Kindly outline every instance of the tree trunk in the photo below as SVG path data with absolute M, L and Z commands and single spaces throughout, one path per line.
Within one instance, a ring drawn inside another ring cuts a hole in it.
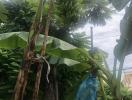
M 55 93 L 56 99 L 54 100 L 59 100 L 59 96 L 58 85 L 58 81 L 56 75 L 57 77 L 57 69 L 55 65 L 54 67 L 54 75 L 55 87 Z
M 37 100 L 38 96 L 39 89 L 41 77 L 42 70 L 43 64 L 39 63 L 39 65 L 35 67 L 37 67 L 36 79 L 34 80 L 36 80 L 35 83 L 35 87 L 34 88 L 32 100 Z
M 52 66 L 51 67 L 51 71 L 49 77 L 49 83 L 47 82 L 43 83 L 45 84 L 45 88 L 43 89 L 45 89 L 44 98 L 43 100 L 59 100 L 58 95 L 58 82 L 56 78 L 56 67 Z M 45 80 L 46 80 L 46 79 L 45 78 Z

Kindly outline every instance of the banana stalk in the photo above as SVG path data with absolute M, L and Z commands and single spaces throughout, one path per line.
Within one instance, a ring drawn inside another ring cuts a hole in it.
M 42 11 L 44 3 L 45 0 L 40 0 L 39 6 L 37 12 L 33 23 L 31 27 L 30 33 L 33 32 L 33 34 L 30 39 L 30 35 L 32 34 L 29 34 L 28 43 L 24 51 L 24 54 L 22 66 L 19 72 L 18 77 L 16 83 L 15 90 L 14 88 L 13 100 L 23 100 L 23 97 L 27 83 L 28 78 L 28 74 L 31 64 L 33 57 L 34 59 L 34 55 L 35 41 L 36 41 L 38 36 L 41 31 L 42 27 L 41 23 L 42 21 L 42 12 L 44 11 Z
M 43 60 L 47 63 L 48 67 L 47 73 L 46 77 L 48 82 L 49 82 L 48 77 L 48 75 L 50 71 L 50 67 L 48 61 L 44 58 L 45 54 L 46 48 L 46 43 L 48 36 L 50 21 L 51 15 L 52 1 L 53 0 L 50 0 L 49 3 L 48 16 L 45 28 L 44 36 L 45 34 L 44 39 L 40 52 L 40 58 L 43 58 Z M 37 71 L 35 85 L 34 89 L 33 94 L 32 100 L 37 100 L 38 96 L 39 89 L 41 77 L 42 70 L 43 64 L 40 64 L 43 62 L 38 62 L 40 63 L 37 67 L 38 70 Z

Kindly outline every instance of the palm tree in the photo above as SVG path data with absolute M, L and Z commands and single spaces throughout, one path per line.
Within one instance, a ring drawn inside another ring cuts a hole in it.
M 83 3 L 84 7 L 84 16 L 81 17 L 86 20 L 83 21 L 88 21 L 90 23 L 94 25 L 105 25 L 106 24 L 106 20 L 110 18 L 113 11 L 111 7 L 109 6 L 109 2 L 106 0 L 84 0 L 84 5 Z

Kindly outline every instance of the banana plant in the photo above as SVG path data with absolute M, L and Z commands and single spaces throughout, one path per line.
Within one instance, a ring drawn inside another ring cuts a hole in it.
M 70 44 L 60 39 L 54 38 L 56 37 L 48 36 L 47 42 L 47 46 L 46 53 L 49 55 L 56 57 L 66 58 L 74 60 L 80 62 L 84 62 L 84 63 L 88 60 L 87 56 L 89 56 L 87 51 L 85 49 L 81 48 L 77 48 L 77 47 Z M 18 48 L 16 47 L 25 48 L 28 41 L 28 36 L 29 32 L 8 32 L 10 33 L 6 33 L 0 34 L 0 48 L 11 49 Z M 36 42 L 36 46 L 35 50 L 38 51 L 40 49 L 44 36 L 45 35 L 40 34 L 38 37 L 37 41 Z M 10 42 L 10 46 L 9 44 Z M 71 54 L 73 55 L 70 55 Z M 77 57 L 78 56 L 80 57 Z
M 106 69 L 104 68 L 90 57 L 89 53 L 84 49 L 80 48 L 78 48 L 62 40 L 49 36 L 48 35 L 47 44 L 46 54 L 52 57 L 51 58 L 49 61 L 50 64 L 54 64 L 57 63 L 57 59 L 60 59 L 59 64 L 65 64 L 69 66 L 71 66 L 77 71 L 82 72 L 86 70 L 90 70 L 91 68 L 89 63 L 87 62 L 95 63 L 97 67 L 98 68 L 106 75 L 107 79 L 107 81 L 105 80 L 107 82 L 107 84 L 111 77 Z M 0 48 L 11 49 L 16 48 L 18 47 L 23 48 L 25 47 L 28 40 L 28 38 L 27 38 L 29 33 L 27 32 L 9 32 L 11 33 L 6 33 L 0 34 Z M 41 44 L 43 40 L 44 35 L 40 34 L 36 42 L 36 46 L 35 50 L 38 51 L 41 46 Z M 9 44 L 10 42 L 10 46 Z M 109 84 L 110 86 L 110 83 Z
M 50 39 L 46 39 L 43 41 L 43 38 L 47 38 L 48 32 L 47 32 L 49 27 L 46 25 L 47 26 L 46 29 L 45 36 L 37 35 L 40 33 L 38 28 L 37 32 L 35 29 L 38 25 L 39 27 L 39 23 L 36 23 L 34 21 L 35 25 L 35 26 L 33 25 L 33 29 L 34 28 L 30 33 L 31 35 L 33 30 L 33 36 L 32 34 L 31 39 L 27 38 L 30 35 L 24 35 L 26 36 L 24 38 L 22 32 L 21 34 L 13 33 L 9 35 L 7 32 L 5 37 L 5 34 L 0 36 L 4 39 L 1 39 L 1 47 L 4 48 L 10 48 L 21 47 L 25 47 L 27 50 L 28 51 L 24 54 L 28 56 L 28 53 L 30 53 L 34 52 L 34 49 L 39 50 L 42 46 L 42 50 L 44 46 L 46 49 L 46 53 L 51 56 L 64 58 L 62 59 L 65 63 L 72 64 L 74 62 L 76 66 L 76 62 L 78 64 L 82 64 L 83 67 L 87 66 L 86 68 L 88 68 L 88 66 L 87 61 L 88 61 L 96 65 L 96 67 L 100 68 L 102 70 L 99 65 L 98 63 L 91 58 L 87 56 L 89 56 L 87 52 L 87 51 L 75 47 L 70 45 L 71 47 L 69 48 L 68 44 L 63 42 L 64 41 L 58 42 L 61 40 L 56 39 L 52 39 L 49 43 L 49 45 L 47 40 L 51 40 Z M 23 91 L 25 91 L 26 84 L 27 80 L 27 73 L 28 72 L 24 72 L 21 69 L 20 73 L 21 71 L 23 75 L 24 75 L 23 73 L 26 73 L 24 79 L 26 78 L 23 83 L 24 85 L 23 87 L 20 83 L 21 86 L 16 87 L 16 93 L 17 93 L 21 92 L 19 90 L 20 87 L 23 93 Z M 36 37 L 38 37 L 36 44 L 38 43 L 38 45 L 36 45 L 36 48 L 34 47 L 35 41 L 33 41 L 31 41 L 35 39 L 36 40 Z M 105 76 L 109 76 L 108 73 L 105 72 L 105 70 L 103 70 L 103 74 L 104 73 L 107 75 Z M 37 18 L 38 16 L 37 22 L 39 18 L 40 20 L 40 15 L 41 14 L 37 13 L 38 14 Z M 20 98 L 19 97 L 18 94 L 16 94 L 16 100 Z M 38 85 L 34 85 L 37 87 L 37 94 L 38 94 Z M 68 62 L 71 62 L 67 60 L 70 59 L 72 59 L 71 61 L 73 62 L 71 63 Z M 30 48 L 30 47 L 33 42 L 33 47 Z M 41 12 L 41 9 L 39 9 L 38 12 Z M 43 47 L 42 44 L 44 42 L 48 44 L 43 44 Z M 9 42 L 12 43 L 9 46 Z M 32 97 L 36 98 L 36 96 L 34 96 Z M 47 21 L 48 25 L 49 24 L 48 22 L 50 21 Z M 40 43 L 39 40 L 42 40 Z M 43 55 L 44 54 L 45 56 L 45 53 L 41 54 Z M 41 77 L 37 78 L 36 79 L 41 79 L 39 78 Z M 20 79 L 23 81 L 23 78 Z M 28 48 L 30 49 L 32 50 L 28 50 Z M 80 69 L 82 70 L 82 66 Z M 76 61 L 72 61 L 73 60 L 75 60 Z M 36 81 L 38 82 L 40 80 Z M 26 39 L 25 41 L 23 40 Z M 4 42 L 7 41 L 8 41 L 8 42 Z M 54 46 L 54 50 L 53 48 Z M 72 50 L 71 48 L 72 46 Z M 67 57 L 68 59 L 66 59 Z M 22 76 L 21 74 L 20 76 Z M 32 27 L 31 28 L 32 30 Z M 30 45 L 27 45 L 28 44 Z M 40 77 L 40 74 L 39 75 Z
M 98 76 L 101 77 L 110 87 L 114 89 L 114 90 L 111 91 L 115 91 L 116 83 L 117 83 L 116 79 L 113 79 L 112 76 L 111 72 L 108 69 L 108 67 L 106 63 L 105 62 L 106 67 L 102 67 L 102 65 L 92 58 L 89 53 L 85 49 L 81 48 L 78 48 L 62 40 L 58 39 L 54 37 L 48 36 L 47 43 L 46 55 L 49 56 L 50 56 L 49 63 L 51 64 L 55 64 L 57 63 L 61 65 L 62 64 L 66 64 L 64 65 L 70 66 L 76 71 L 81 72 L 85 72 L 83 71 L 90 70 L 91 68 L 91 64 L 95 64 L 93 65 L 96 66 L 97 70 L 99 70 L 103 73 L 102 74 Z M 8 32 L 10 33 L 6 33 L 0 34 L 0 48 L 4 48 L 9 50 L 12 49 L 20 47 L 21 48 L 25 48 L 28 41 L 28 38 L 29 32 Z M 36 44 L 35 51 L 39 51 L 40 47 L 41 49 L 41 44 L 43 41 L 44 35 L 41 34 L 40 33 L 36 42 Z M 103 55 L 101 54 L 105 52 L 103 52 L 99 49 L 100 54 Z M 104 57 L 103 56 L 103 61 L 105 56 L 106 58 L 107 54 L 106 53 Z M 59 63 L 58 61 L 59 58 Z
M 81 69 L 76 71 L 82 71 L 83 71 L 87 69 L 90 69 L 90 67 L 86 62 L 88 54 L 84 49 L 80 49 L 72 45 L 71 45 L 68 43 L 56 38 L 52 37 L 48 37 L 47 44 L 46 54 L 50 56 L 52 56 L 52 59 L 50 59 L 49 63 L 52 64 L 56 63 L 57 62 L 57 59 L 56 61 L 55 63 L 55 59 L 60 58 L 59 64 L 65 64 L 69 66 L 71 66 L 76 70 L 76 68 Z M 10 33 L 5 33 L 1 34 L 0 45 L 1 43 L 0 48 L 10 49 L 17 48 L 17 47 L 24 48 L 26 45 L 28 41 L 28 37 L 27 39 L 29 33 L 27 32 L 12 32 Z M 44 36 L 45 35 L 39 35 L 38 40 L 36 42 L 36 48 L 35 48 L 37 52 L 41 47 L 41 44 L 43 40 Z M 9 40 L 11 44 L 9 46 Z M 53 59 L 53 56 L 55 58 Z M 84 63 L 81 63 L 82 62 Z

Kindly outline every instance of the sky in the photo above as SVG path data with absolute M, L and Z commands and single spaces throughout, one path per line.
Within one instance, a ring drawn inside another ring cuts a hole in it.
M 116 12 L 116 13 L 112 15 L 112 18 L 108 20 L 105 26 L 95 26 L 93 30 L 94 32 L 94 47 L 97 47 L 103 50 L 108 53 L 108 55 L 107 62 L 111 70 L 112 70 L 114 58 L 113 53 L 114 46 L 116 45 L 116 40 L 119 39 L 120 35 L 120 22 L 123 17 L 125 12 L 124 11 L 123 9 L 121 12 Z M 126 57 L 124 65 L 124 68 L 127 68 L 132 67 L 131 64 L 132 66 L 132 60 L 131 62 L 132 55 L 130 55 Z M 90 32 L 90 28 L 89 30 L 90 25 L 88 24 L 86 24 L 85 27 L 84 27 L 79 30 L 86 32 L 86 34 L 91 35 L 89 34 Z

